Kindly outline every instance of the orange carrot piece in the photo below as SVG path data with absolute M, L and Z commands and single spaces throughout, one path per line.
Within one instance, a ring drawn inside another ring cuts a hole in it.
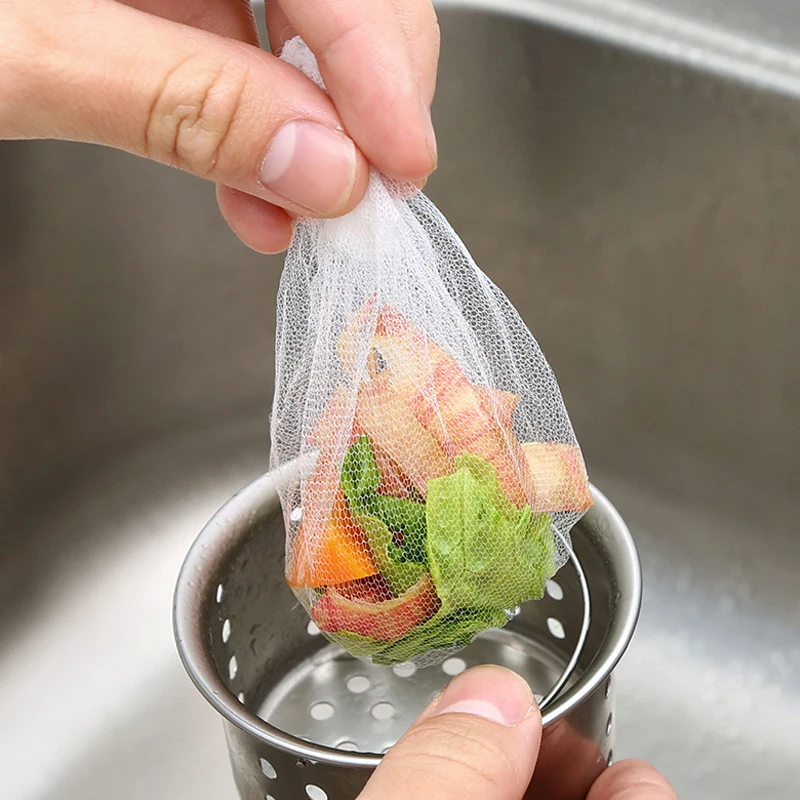
M 376 575 L 378 571 L 369 548 L 366 537 L 348 511 L 343 494 L 339 491 L 328 519 L 321 526 L 315 517 L 313 508 L 304 510 L 304 518 L 292 544 L 286 572 L 287 581 L 290 586 L 312 588 L 347 583 Z

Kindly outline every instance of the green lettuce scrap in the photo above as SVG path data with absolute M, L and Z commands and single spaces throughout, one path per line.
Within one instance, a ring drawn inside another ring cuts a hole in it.
M 425 552 L 426 524 L 424 504 L 408 499 L 377 495 L 381 477 L 368 436 L 362 435 L 348 450 L 342 463 L 341 476 L 342 489 L 350 512 L 366 534 L 376 565 L 393 593 L 399 596 L 416 583 L 425 571 Z M 394 544 L 394 532 L 402 534 L 402 545 Z
M 534 513 L 528 505 L 520 509 L 511 503 L 497 479 L 493 465 L 475 455 L 463 454 L 455 458 L 456 469 L 453 474 L 430 480 L 428 484 L 426 548 L 431 575 L 444 609 L 481 607 L 495 610 L 510 609 L 528 600 L 543 597 L 546 582 L 555 572 L 555 545 L 550 514 Z
M 467 453 L 455 458 L 455 473 L 428 481 L 427 503 L 376 494 L 381 478 L 368 436 L 361 436 L 348 450 L 342 466 L 342 487 L 350 511 L 365 531 L 377 565 L 395 596 L 407 591 L 428 568 L 442 605 L 437 613 L 394 642 L 383 642 L 350 632 L 325 633 L 326 637 L 359 657 L 369 657 L 378 664 L 399 664 L 427 651 L 466 646 L 482 630 L 507 624 L 507 609 L 543 596 L 546 582 L 555 572 L 555 545 L 550 514 L 535 513 L 527 506 L 519 510 L 509 499 L 496 477 L 495 468 L 488 461 Z M 403 533 L 401 546 L 393 542 L 393 532 Z

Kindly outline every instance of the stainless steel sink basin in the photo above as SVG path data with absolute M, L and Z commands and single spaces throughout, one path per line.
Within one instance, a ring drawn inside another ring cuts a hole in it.
M 429 189 L 485 268 L 514 300 L 556 368 L 595 482 L 609 494 L 636 534 L 646 577 L 641 627 L 619 672 L 616 757 L 640 756 L 660 766 L 686 800 L 800 797 L 800 630 L 798 504 L 800 471 L 800 362 L 797 349 L 800 296 L 800 50 L 756 31 L 727 33 L 660 12 L 636 15 L 620 0 L 485 1 L 441 8 L 444 45 L 436 113 L 442 164 Z M 282 261 L 245 252 L 218 217 L 210 188 L 187 176 L 94 147 L 54 143 L 2 143 L 0 149 L 0 529 L 0 795 L 18 800 L 234 799 L 220 725 L 185 678 L 172 645 L 169 612 L 173 583 L 184 551 L 214 508 L 266 467 L 276 286 Z

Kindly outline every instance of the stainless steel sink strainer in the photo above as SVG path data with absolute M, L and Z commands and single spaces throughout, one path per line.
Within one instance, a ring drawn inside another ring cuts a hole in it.
M 591 784 L 613 755 L 614 732 L 612 671 L 629 644 L 638 618 L 641 596 L 641 576 L 637 552 L 625 523 L 604 495 L 593 488 L 595 504 L 572 532 L 574 556 L 548 585 L 545 599 L 524 605 L 505 629 L 482 633 L 469 647 L 437 666 L 417 670 L 411 665 L 382 667 L 356 660 L 321 637 L 286 585 L 283 576 L 284 525 L 276 487 L 280 481 L 296 480 L 296 470 L 287 469 L 260 478 L 231 499 L 208 523 L 191 548 L 180 574 L 175 596 L 174 625 L 180 656 L 195 685 L 223 718 L 236 787 L 242 800 L 348 800 L 356 796 L 385 751 L 398 739 L 432 697 L 457 673 L 475 664 L 500 663 L 524 676 L 540 699 L 545 729 L 538 766 L 528 794 L 555 800 L 582 800 Z

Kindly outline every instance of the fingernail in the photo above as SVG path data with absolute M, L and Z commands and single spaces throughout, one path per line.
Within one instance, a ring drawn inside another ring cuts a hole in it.
M 335 214 L 345 207 L 353 191 L 357 170 L 357 157 L 355 145 L 348 137 L 316 122 L 297 120 L 285 123 L 273 139 L 262 164 L 260 177 L 263 184 L 286 199 L 319 214 Z
M 514 726 L 520 723 L 530 715 L 535 701 L 529 685 L 517 674 L 507 669 L 499 667 L 481 667 L 470 670 L 455 678 L 445 690 L 435 708 L 434 715 L 453 713 L 467 714 L 484 718 L 505 726 Z
M 438 148 L 432 120 L 431 111 L 427 104 L 422 100 L 423 116 L 425 127 L 426 144 L 432 159 L 434 170 L 438 164 Z

